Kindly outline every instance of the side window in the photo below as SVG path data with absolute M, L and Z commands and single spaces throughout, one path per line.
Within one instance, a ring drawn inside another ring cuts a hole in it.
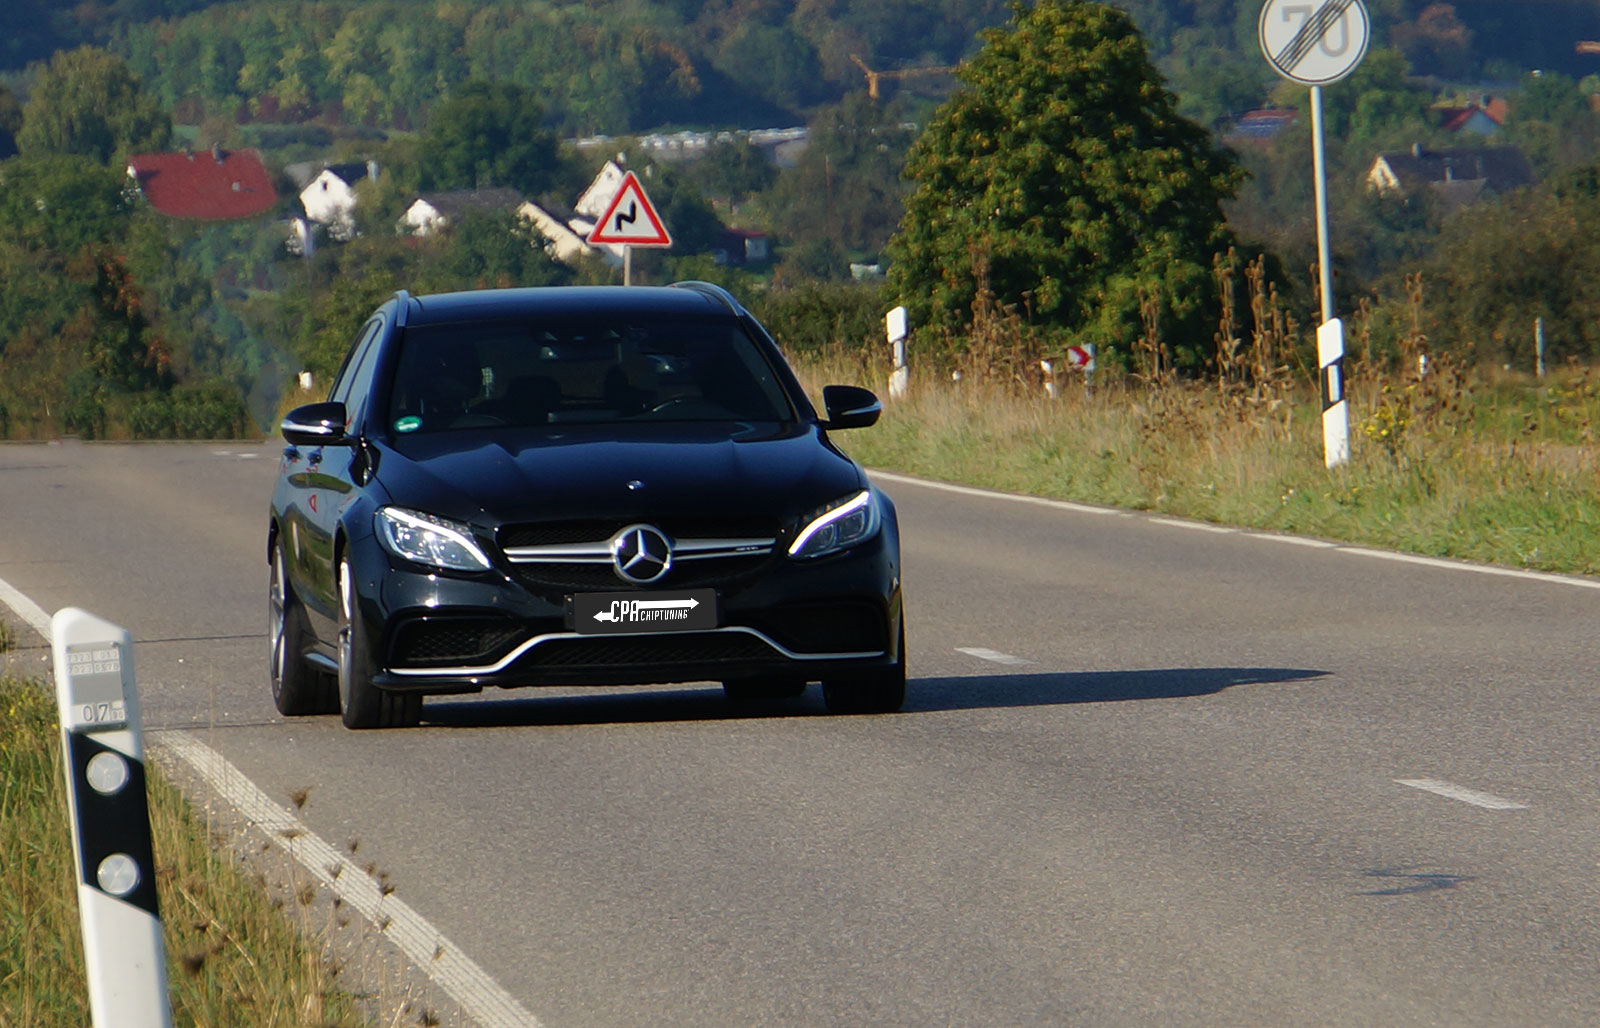
M 344 370 L 336 384 L 332 399 L 346 403 L 348 423 L 353 425 L 361 413 L 361 409 L 371 388 L 371 376 L 379 347 L 377 340 L 381 333 L 382 321 L 375 319 L 366 326 L 361 338 L 354 348 Z

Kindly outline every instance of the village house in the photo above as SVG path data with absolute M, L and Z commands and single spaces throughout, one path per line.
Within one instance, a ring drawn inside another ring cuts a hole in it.
M 1472 203 L 1486 195 L 1501 194 L 1535 183 L 1535 175 L 1525 155 L 1518 148 L 1507 146 L 1429 150 L 1416 143 L 1410 150 L 1378 154 L 1366 175 L 1367 188 L 1380 194 L 1413 196 L 1426 189 L 1448 210 L 1454 210 Z
M 253 150 L 229 151 L 215 145 L 207 154 L 190 151 L 136 154 L 129 159 L 127 172 L 139 192 L 154 209 L 168 216 L 186 219 L 217 221 L 257 217 L 271 210 L 278 198 L 260 154 Z

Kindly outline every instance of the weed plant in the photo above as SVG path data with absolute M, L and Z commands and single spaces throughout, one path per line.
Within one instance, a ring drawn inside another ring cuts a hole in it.
M 372 1023 L 357 998 L 338 989 L 338 968 L 308 942 L 304 927 L 274 904 L 265 885 L 231 857 L 231 849 L 214 840 L 172 784 L 153 765 L 147 768 L 159 902 L 163 919 L 175 1026 L 215 1028 L 354 1028 Z M 49 691 L 38 682 L 0 674 L 0 852 L 5 855 L 5 873 L 0 876 L 0 1024 L 8 1028 L 57 1028 L 90 1023 L 56 713 Z

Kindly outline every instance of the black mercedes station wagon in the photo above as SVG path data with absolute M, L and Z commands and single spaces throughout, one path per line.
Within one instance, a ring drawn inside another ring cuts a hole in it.
M 287 716 L 340 712 L 351 729 L 411 725 L 420 720 L 422 697 L 500 687 L 720 682 L 731 700 L 795 697 L 816 680 L 831 712 L 872 713 L 899 710 L 906 690 L 899 540 L 894 505 L 830 439 L 832 432 L 874 424 L 882 408 L 870 390 L 826 386 L 819 418 L 770 335 L 729 293 L 701 282 L 673 286 L 510 289 L 390 298 L 362 326 L 325 402 L 298 407 L 283 419 L 284 450 L 269 523 L 271 682 L 277 709 Z

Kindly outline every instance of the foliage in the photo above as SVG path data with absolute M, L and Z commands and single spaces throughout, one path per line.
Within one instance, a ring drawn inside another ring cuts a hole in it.
M 860 91 L 845 98 L 842 104 L 821 109 L 808 126 L 808 145 L 797 166 L 781 175 L 766 199 L 775 228 L 791 241 L 814 252 L 824 239 L 831 250 L 862 256 L 878 255 L 893 233 L 908 189 L 899 175 L 913 137 L 895 107 L 881 105 Z M 832 275 L 844 274 L 844 260 L 831 263 Z
M 161 150 L 172 136 L 170 120 L 155 98 L 146 94 L 124 60 L 97 48 L 84 47 L 55 55 L 33 87 L 16 140 L 22 152 L 29 155 L 72 154 L 91 157 L 103 164 L 135 152 Z
M 555 136 L 543 127 L 543 110 L 526 89 L 513 84 L 472 81 L 462 85 L 432 111 L 420 148 L 421 176 L 423 189 L 466 189 L 508 185 L 528 196 L 536 196 L 552 184 L 559 169 Z
M 890 247 L 892 285 L 913 312 L 938 324 L 965 323 L 984 282 L 1002 304 L 1102 343 L 1128 340 L 1138 332 L 1140 294 L 1160 295 L 1161 314 L 1182 332 L 1195 330 L 1209 311 L 1211 255 L 1226 247 L 1221 204 L 1241 178 L 1235 162 L 1201 128 L 1177 116 L 1174 97 L 1162 86 L 1132 20 L 1113 8 L 1084 0 L 1044 0 L 1031 8 L 1016 3 L 1011 27 L 987 33 L 985 49 L 958 73 L 965 87 L 946 103 L 911 151 L 906 172 L 915 184 L 900 231 Z
M 769 330 L 789 355 L 817 355 L 839 347 L 853 351 L 870 349 L 883 339 L 884 314 L 889 306 L 880 285 L 849 282 L 824 283 L 814 282 L 790 288 L 770 290 L 750 297 L 749 302 L 752 312 Z

